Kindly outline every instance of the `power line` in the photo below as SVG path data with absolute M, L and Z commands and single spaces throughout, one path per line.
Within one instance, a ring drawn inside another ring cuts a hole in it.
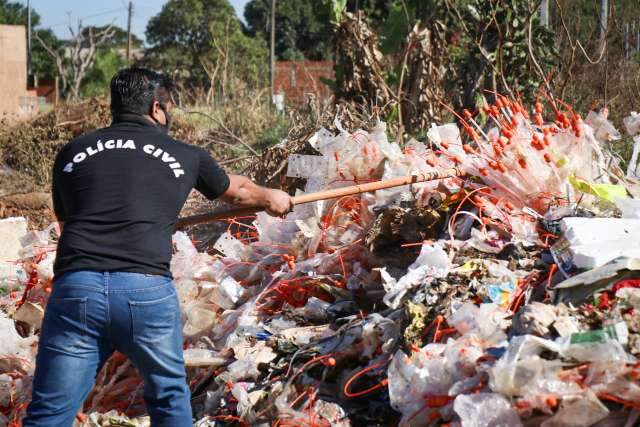
M 85 16 L 77 18 L 75 19 L 81 21 L 87 19 L 112 14 L 120 13 L 124 11 L 127 11 L 127 8 L 119 8 L 117 9 L 113 9 L 111 10 Z M 51 28 L 62 26 L 66 26 L 69 25 L 69 21 L 64 23 L 60 23 L 47 26 Z

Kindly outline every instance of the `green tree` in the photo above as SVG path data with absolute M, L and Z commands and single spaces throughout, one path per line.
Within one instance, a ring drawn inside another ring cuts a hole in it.
M 330 18 L 329 2 L 322 0 L 315 2 L 310 2 L 294 0 L 278 0 L 276 4 L 276 42 L 275 49 L 277 57 L 282 60 L 296 60 L 303 59 L 318 60 L 327 59 L 331 56 L 332 46 L 332 26 Z M 261 37 L 266 41 L 269 37 L 271 10 L 271 0 L 251 0 L 246 6 L 244 14 L 249 34 Z
M 363 12 L 372 28 L 380 35 L 383 53 L 395 53 L 408 33 L 416 18 L 426 20 L 434 11 L 432 0 L 318 0 L 313 2 L 294 0 L 276 0 L 276 43 L 275 48 L 276 56 L 282 60 L 295 60 L 304 58 L 314 60 L 331 59 L 333 55 L 333 22 L 339 21 L 339 16 L 335 16 L 341 10 L 354 13 L 359 11 Z M 268 42 L 270 28 L 271 0 L 250 0 L 246 6 L 244 14 L 249 34 L 262 37 Z
M 55 62 L 39 43 L 35 42 L 32 45 L 32 72 L 40 78 L 50 79 L 54 77 L 56 73 Z M 27 8 L 23 4 L 6 0 L 0 0 L 0 24 L 17 25 L 27 25 Z M 40 15 L 32 9 L 31 14 L 32 25 L 33 31 L 49 45 L 56 49 L 60 48 L 62 44 L 50 29 L 45 29 L 37 28 L 40 24 Z
M 4 24 L 15 25 L 19 24 L 26 23 L 27 15 L 27 11 L 25 6 L 19 3 L 10 2 L 7 0 L 0 0 L 0 23 Z M 32 13 L 32 18 L 38 14 Z M 39 20 L 39 16 L 35 19 Z
M 230 80 L 232 76 L 253 84 L 259 81 L 264 83 L 268 61 L 266 46 L 262 40 L 249 37 L 243 34 L 241 24 L 228 0 L 169 0 L 165 4 L 159 14 L 150 19 L 146 32 L 147 41 L 151 46 L 145 55 L 144 62 L 171 74 L 189 86 L 199 88 L 220 85 L 219 80 Z
M 105 48 L 99 50 L 93 68 L 87 74 L 83 80 L 80 93 L 84 98 L 88 97 L 103 96 L 108 96 L 111 79 L 116 72 L 127 66 L 127 60 L 114 48 Z
M 36 36 L 55 49 L 61 49 L 64 43 L 58 39 L 51 29 L 36 29 L 32 43 L 32 67 L 33 73 L 41 79 L 53 79 L 57 73 L 55 62 L 49 54 L 45 50 L 40 43 L 36 41 L 35 36 Z
M 544 75 L 550 72 L 557 59 L 554 33 L 540 25 L 537 6 L 540 3 L 534 0 L 491 1 L 481 0 L 457 0 L 441 19 L 448 24 L 449 50 L 456 79 L 449 79 L 448 88 L 456 106 L 474 109 L 478 107 L 477 103 L 483 96 L 493 99 L 495 92 L 514 97 L 520 94 L 526 99 L 530 100 L 536 97 L 538 87 L 544 82 Z M 529 40 L 529 26 L 531 22 L 531 40 Z
M 125 56 L 128 36 L 127 31 L 117 26 L 91 26 L 82 28 L 82 35 L 85 40 L 89 40 L 89 32 L 91 31 L 95 34 L 102 32 L 109 28 L 114 35 L 98 47 L 95 62 L 82 80 L 80 93 L 83 98 L 108 95 L 110 82 L 111 78 L 117 71 L 126 67 L 129 65 Z M 141 39 L 132 34 L 132 49 L 142 49 L 144 44 Z
M 105 47 L 120 48 L 126 48 L 128 36 L 127 31 L 117 26 L 110 26 L 114 32 L 113 36 L 105 45 Z M 108 27 L 108 24 L 103 26 L 91 26 L 83 28 L 83 34 L 86 38 L 88 36 L 88 32 L 90 28 L 95 32 L 99 32 L 102 31 Z M 143 41 L 134 34 L 132 34 L 132 48 L 136 48 L 141 49 L 143 46 Z

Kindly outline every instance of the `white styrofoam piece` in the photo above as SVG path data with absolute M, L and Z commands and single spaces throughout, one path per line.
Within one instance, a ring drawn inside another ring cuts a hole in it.
M 593 243 L 599 246 L 603 244 L 603 240 L 619 240 L 636 239 L 640 232 L 640 219 L 624 218 L 594 218 L 568 217 L 561 220 L 561 229 L 565 238 L 570 242 L 571 246 L 588 245 Z
M 22 240 L 27 234 L 27 220 L 23 217 L 13 217 L 0 220 L 0 242 L 3 242 L 0 246 L 0 287 L 4 287 L 7 289 L 11 289 L 18 284 L 20 280 L 25 274 L 19 261 L 21 258 Z
M 13 217 L 0 220 L 0 241 L 3 243 L 0 246 L 0 262 L 14 262 L 18 261 L 20 257 L 19 252 L 22 247 L 21 240 L 27 233 L 27 220 L 23 217 Z
M 619 257 L 636 258 L 640 258 L 640 241 L 632 239 L 620 240 L 608 240 L 586 245 L 581 245 L 571 246 L 571 251 L 573 255 L 573 262 L 576 267 L 583 269 L 592 269 L 603 265 Z
M 622 218 L 631 218 L 640 219 L 640 199 L 622 198 L 616 198 L 615 203 L 618 208 L 622 214 Z

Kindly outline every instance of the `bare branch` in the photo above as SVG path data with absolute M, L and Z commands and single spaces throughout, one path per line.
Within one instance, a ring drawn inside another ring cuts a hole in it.
M 81 85 L 82 81 L 95 62 L 98 46 L 105 43 L 115 35 L 115 31 L 112 24 L 101 30 L 95 33 L 92 27 L 87 28 L 87 31 L 83 31 L 82 21 L 78 21 L 76 31 L 69 25 L 69 30 L 72 36 L 72 43 L 68 49 L 68 64 L 58 54 L 59 72 L 63 79 L 63 86 L 70 100 L 75 100 L 79 98 Z
M 576 39 L 575 44 L 572 40 L 570 32 L 566 24 L 564 17 L 564 12 L 559 0 L 555 0 L 556 4 L 558 8 L 561 20 L 562 25 L 567 37 L 569 44 L 573 52 L 579 47 L 588 62 L 593 65 L 598 64 L 602 59 L 607 48 L 607 40 L 606 36 L 597 60 L 592 60 L 590 56 L 588 55 L 581 42 Z
M 527 41 L 529 54 L 537 72 L 544 83 L 551 97 L 553 92 L 547 80 L 544 72 L 535 57 L 532 44 L 532 37 L 533 15 L 530 15 L 528 24 L 528 28 Z
M 255 155 L 260 155 L 254 148 L 232 132 L 222 121 L 204 112 L 195 110 L 191 111 L 186 110 L 182 109 L 185 113 L 190 114 L 199 114 L 203 116 L 208 118 L 217 124 L 223 130 L 225 135 L 232 138 L 243 146 Z
M 55 61 L 58 74 L 62 80 L 63 87 L 65 87 L 67 82 L 66 75 L 64 67 L 63 57 L 51 47 L 44 42 L 37 32 L 33 32 L 35 37 L 45 50 Z

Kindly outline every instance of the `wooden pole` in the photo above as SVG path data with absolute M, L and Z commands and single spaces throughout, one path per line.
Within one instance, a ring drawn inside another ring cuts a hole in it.
M 605 44 L 606 40 L 607 31 L 608 25 L 608 11 L 609 5 L 608 0 L 600 0 L 600 14 L 599 19 L 600 35 L 599 33 L 600 39 L 601 50 Z
M 628 22 L 624 24 L 624 48 L 625 60 L 629 60 L 629 24 Z
M 57 105 L 59 101 L 59 77 L 56 73 L 54 87 L 54 105 Z
M 636 53 L 640 51 L 640 24 L 639 22 L 638 27 L 636 33 Z
M 270 57 L 269 66 L 270 88 L 270 104 L 274 104 L 275 86 L 274 88 L 275 78 L 275 32 L 276 24 L 275 26 L 276 12 L 276 0 L 272 0 L 271 2 L 270 43 Z
M 631 39 L 629 50 L 629 59 L 635 53 L 636 49 L 634 49 L 633 44 L 633 35 L 635 34 L 636 30 L 636 20 L 632 21 L 631 20 L 631 24 L 629 32 Z
M 128 13 L 127 34 L 126 59 L 128 63 L 130 61 L 131 47 L 132 37 L 131 33 L 132 13 L 132 0 L 129 1 L 128 9 Z
M 540 4 L 540 24 L 546 28 L 549 28 L 549 0 L 542 0 Z
M 35 86 L 33 77 L 32 64 L 32 26 L 31 11 L 30 0 L 27 0 L 27 89 L 31 89 Z
M 388 180 L 361 184 L 318 192 L 301 195 L 293 198 L 294 205 L 303 204 L 318 201 L 332 199 L 384 189 L 447 178 L 464 176 L 465 174 L 460 168 L 452 168 L 433 172 L 425 174 L 411 175 L 401 177 Z M 179 229 L 187 226 L 244 216 L 251 215 L 264 209 L 257 207 L 247 207 L 216 213 L 211 213 L 179 218 L 175 227 Z

